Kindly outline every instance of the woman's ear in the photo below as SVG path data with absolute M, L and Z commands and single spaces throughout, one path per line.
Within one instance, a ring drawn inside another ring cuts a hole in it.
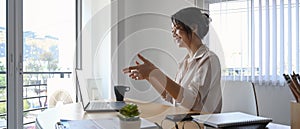
M 198 25 L 196 24 L 192 24 L 191 27 L 192 32 L 193 32 L 192 36 L 197 35 L 195 36 L 199 38 L 198 29 Z
M 198 25 L 197 24 L 193 24 L 192 23 L 191 28 L 194 33 L 197 33 L 198 31 Z

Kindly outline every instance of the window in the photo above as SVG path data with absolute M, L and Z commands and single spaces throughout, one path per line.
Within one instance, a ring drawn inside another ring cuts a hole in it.
M 75 87 L 72 80 L 73 61 L 75 53 L 75 19 L 75 1 L 45 0 L 28 0 L 24 1 L 20 0 L 0 0 L 0 128 L 34 128 L 35 117 L 43 110 L 51 106 L 52 97 L 56 90 L 63 89 L 59 87 L 67 87 L 74 90 L 71 94 L 73 95 L 75 101 Z M 59 101 L 65 103 L 65 99 L 59 99 L 53 98 Z M 54 105 L 58 102 L 54 100 Z M 23 63 L 23 65 L 18 65 Z M 53 94 L 51 94 L 52 89 Z M 71 92 L 72 90 L 67 90 Z
M 228 1 L 209 4 L 210 14 L 213 20 L 212 24 L 222 46 L 224 52 L 222 56 L 224 57 L 223 75 L 228 79 L 237 80 L 246 80 L 262 84 L 264 83 L 268 84 L 271 83 L 275 85 L 284 83 L 283 73 L 290 73 L 294 72 L 299 73 L 300 64 L 299 60 L 300 56 L 299 47 L 299 0 L 288 0 L 290 1 L 282 0 L 241 0 L 237 1 Z
M 72 80 L 71 75 L 73 68 L 73 61 L 75 53 L 76 32 L 75 31 L 75 13 L 75 1 L 47 0 L 27 0 L 23 2 L 23 72 L 24 70 L 23 79 L 23 83 L 24 113 L 23 118 L 24 127 L 27 128 L 34 126 L 36 116 L 43 110 L 49 107 L 53 107 L 60 103 L 69 103 L 75 101 L 75 87 Z M 66 97 L 59 98 L 59 94 Z

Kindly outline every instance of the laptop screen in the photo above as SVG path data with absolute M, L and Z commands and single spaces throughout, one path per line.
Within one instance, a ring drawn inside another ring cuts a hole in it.
M 86 76 L 84 71 L 82 70 L 76 70 L 77 82 L 79 87 L 79 91 L 81 96 L 83 107 L 84 108 L 86 107 L 89 102 L 90 99 L 88 95 L 87 84 L 87 76 Z

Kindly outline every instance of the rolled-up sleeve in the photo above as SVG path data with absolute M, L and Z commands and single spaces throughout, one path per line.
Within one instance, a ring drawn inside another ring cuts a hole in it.
M 192 109 L 196 102 L 199 101 L 199 96 L 197 91 L 198 91 L 195 87 L 189 86 L 187 87 L 183 87 L 183 90 L 180 91 L 182 92 L 180 97 L 178 97 L 177 102 L 182 106 L 188 109 Z

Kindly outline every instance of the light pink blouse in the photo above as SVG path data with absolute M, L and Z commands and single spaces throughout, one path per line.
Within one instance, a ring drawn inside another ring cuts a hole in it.
M 221 69 L 219 60 L 216 54 L 211 51 L 203 44 L 196 52 L 193 57 L 186 56 L 183 61 L 179 65 L 179 70 L 176 75 L 175 81 L 182 86 L 184 90 L 181 90 L 177 99 L 176 98 L 176 102 L 180 105 L 191 110 L 195 110 L 198 111 L 211 113 L 220 112 L 222 106 L 221 87 L 220 83 L 221 75 Z

